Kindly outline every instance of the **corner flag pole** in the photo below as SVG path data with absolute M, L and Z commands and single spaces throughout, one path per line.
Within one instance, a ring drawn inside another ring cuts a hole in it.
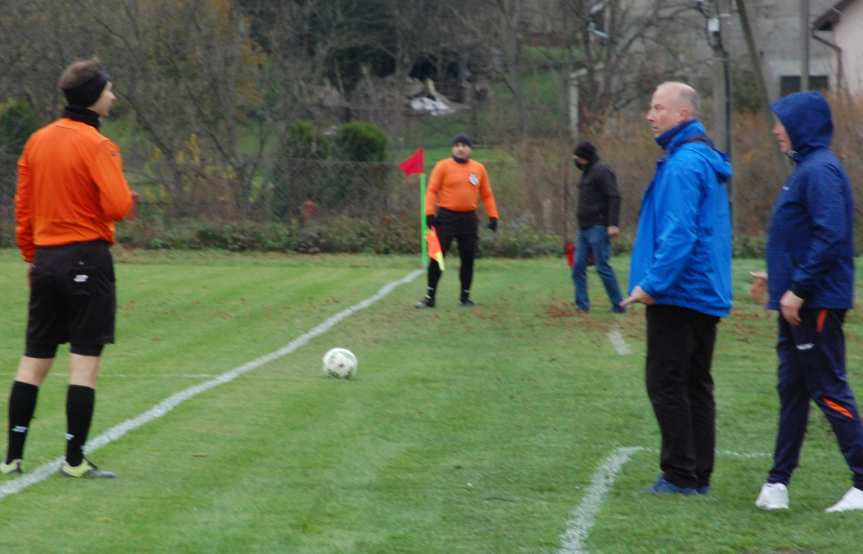
M 426 177 L 424 170 L 424 150 L 421 146 L 412 154 L 400 163 L 399 167 L 406 177 L 415 174 L 419 174 L 420 216 L 419 228 L 420 230 L 421 258 L 421 267 L 425 269 L 428 259 L 425 232 L 425 217 Z
M 421 254 L 421 268 L 426 269 L 428 262 L 427 246 L 425 238 L 425 231 L 426 227 L 425 223 L 426 211 L 425 201 L 426 195 L 426 177 L 425 173 L 420 173 L 419 177 L 420 209 L 420 232 Z

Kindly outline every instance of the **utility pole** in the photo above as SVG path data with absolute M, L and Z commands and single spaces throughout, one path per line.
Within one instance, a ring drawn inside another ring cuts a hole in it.
M 807 91 L 810 87 L 809 83 L 810 69 L 810 33 L 809 28 L 810 8 L 810 4 L 809 0 L 800 0 L 800 10 L 799 14 L 800 28 L 801 54 L 801 91 Z
M 714 54 L 714 64 L 713 79 L 714 113 L 715 128 L 714 132 L 718 145 L 730 156 L 732 152 L 732 82 L 730 70 L 730 56 L 724 45 L 723 39 L 727 28 L 730 11 L 729 0 L 714 0 L 714 15 L 707 18 L 707 26 L 709 41 Z
M 712 73 L 713 77 L 713 124 L 712 135 L 716 141 L 716 145 L 730 157 L 732 156 L 732 102 L 730 62 L 730 56 L 723 43 L 724 33 L 727 29 L 730 12 L 730 0 L 712 0 L 712 8 L 707 8 L 702 1 L 696 4 L 697 8 L 705 18 L 708 43 L 713 53 Z M 732 217 L 732 232 L 736 231 L 736 215 L 735 188 L 729 180 L 728 186 Z

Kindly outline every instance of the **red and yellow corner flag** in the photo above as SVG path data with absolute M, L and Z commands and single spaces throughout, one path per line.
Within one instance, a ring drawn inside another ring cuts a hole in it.
M 424 148 L 418 148 L 415 152 L 398 165 L 406 176 L 413 174 L 420 174 L 424 173 Z
M 438 237 L 434 228 L 433 227 L 428 230 L 426 235 L 428 254 L 429 258 L 437 261 L 441 271 L 445 271 L 444 262 L 444 258 Z

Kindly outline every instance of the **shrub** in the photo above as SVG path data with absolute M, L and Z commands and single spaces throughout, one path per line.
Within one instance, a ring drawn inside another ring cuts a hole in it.
M 5 150 L 20 153 L 29 137 L 39 126 L 39 120 L 33 108 L 28 102 L 17 100 L 10 100 L 0 107 L 0 142 Z
M 360 162 L 383 162 L 386 156 L 387 142 L 386 134 L 376 125 L 366 122 L 349 122 L 340 126 L 335 137 L 335 143 L 338 157 L 344 160 Z
M 288 224 L 245 222 L 239 222 L 226 225 L 218 225 L 206 224 L 199 228 L 196 234 L 197 241 L 195 246 L 199 248 L 210 248 L 225 249 L 231 251 L 288 251 L 293 250 L 297 247 L 298 241 L 296 224 Z
M 281 154 L 285 157 L 289 158 L 312 159 L 325 159 L 329 156 L 330 148 L 330 140 L 325 136 L 309 121 L 298 121 L 291 125 L 287 128 L 282 143 Z
M 318 220 L 308 225 L 244 221 L 227 224 L 208 222 L 187 222 L 182 225 L 167 227 L 155 221 L 145 222 L 139 219 L 118 226 L 118 241 L 128 246 L 150 249 L 220 249 L 232 251 L 276 251 L 314 254 L 325 253 L 418 254 L 420 249 L 418 218 L 411 214 L 391 214 L 375 220 L 364 218 L 341 216 Z M 504 222 L 496 234 L 483 230 L 480 237 L 480 252 L 482 256 L 491 256 L 520 258 L 562 254 L 562 241 L 558 236 L 542 232 L 526 224 L 508 224 Z M 453 254 L 457 252 L 454 241 Z
M 497 233 L 484 232 L 480 234 L 479 251 L 481 256 L 491 256 L 515 258 L 522 258 L 560 254 L 563 250 L 563 240 L 557 235 L 541 232 L 532 226 L 518 222 L 508 224 L 504 220 L 501 224 Z
M 733 249 L 733 256 L 743 258 L 764 258 L 766 250 L 766 236 L 762 235 L 739 235 L 734 238 Z
M 34 110 L 28 102 L 17 100 L 12 100 L 0 105 L 0 176 L 0 199 L 5 203 L 14 193 L 17 171 L 16 167 L 17 159 L 30 135 L 38 129 L 40 122 Z
M 298 215 L 296 208 L 306 198 L 312 194 L 312 188 L 304 177 L 303 166 L 329 157 L 331 150 L 330 140 L 326 137 L 309 121 L 298 121 L 287 128 L 279 146 L 278 155 L 272 169 L 272 198 L 270 206 L 273 215 L 284 221 L 289 221 Z

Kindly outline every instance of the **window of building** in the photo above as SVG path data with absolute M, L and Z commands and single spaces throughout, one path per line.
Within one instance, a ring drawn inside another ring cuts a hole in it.
M 784 96 L 801 90 L 801 77 L 796 75 L 788 75 L 780 77 L 780 96 Z M 829 90 L 829 78 L 825 75 L 810 75 L 809 80 L 809 86 L 810 90 L 825 91 Z

